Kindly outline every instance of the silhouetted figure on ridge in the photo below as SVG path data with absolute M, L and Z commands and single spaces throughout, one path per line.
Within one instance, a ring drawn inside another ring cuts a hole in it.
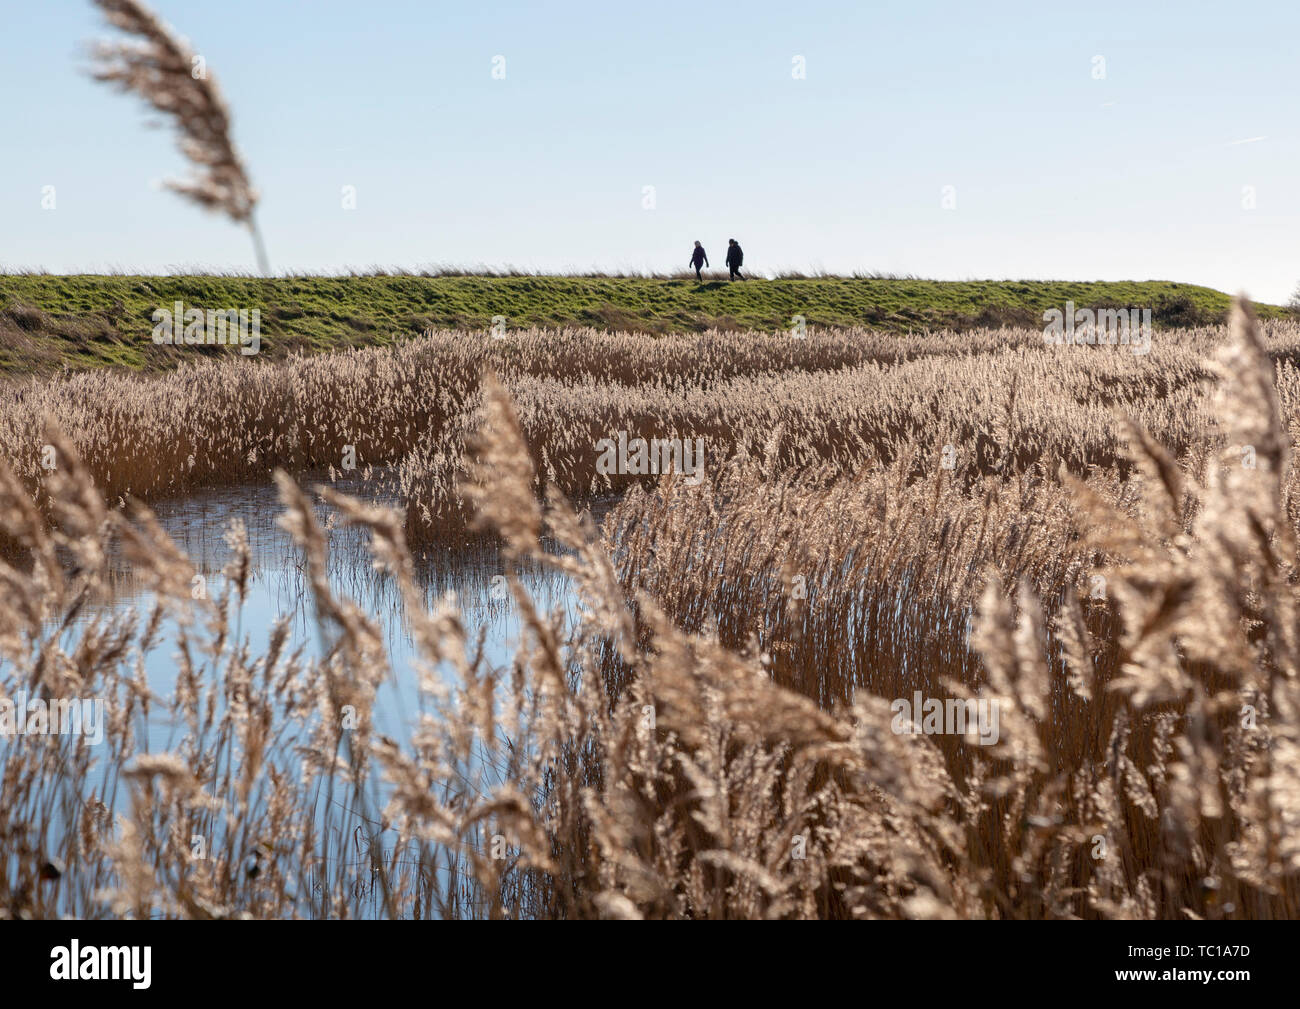
M 701 265 L 708 266 L 708 262 L 706 253 L 699 241 L 696 241 L 694 247 L 691 257 L 690 264 L 695 270 L 697 277 L 697 282 L 702 282 Z
M 743 250 L 734 238 L 729 240 L 729 246 L 726 259 L 726 264 L 730 271 L 730 280 L 733 281 L 738 278 L 742 281 L 746 279 L 740 273 L 740 268 L 743 262 Z

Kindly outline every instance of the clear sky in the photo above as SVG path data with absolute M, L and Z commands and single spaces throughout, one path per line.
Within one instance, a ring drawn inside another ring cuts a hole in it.
M 940 278 L 1176 279 L 1285 302 L 1300 279 L 1299 5 L 1294 1 L 1084 3 L 858 2 L 623 3 L 367 0 L 156 0 L 155 7 L 202 53 L 233 109 L 236 138 L 263 197 L 259 214 L 274 269 L 330 272 L 354 267 L 459 264 L 541 269 L 682 269 L 697 237 L 720 267 L 728 237 L 738 237 L 754 270 L 884 271 Z M 187 170 L 168 130 L 148 128 L 144 105 L 86 77 L 85 43 L 112 34 L 88 0 L 5 0 L 0 65 L 0 267 L 74 271 L 254 268 L 248 234 L 156 187 Z M 56 210 L 42 210 L 42 186 L 55 185 Z M 342 186 L 356 187 L 356 210 L 342 209 Z M 505 79 L 493 79 L 493 57 L 504 56 Z

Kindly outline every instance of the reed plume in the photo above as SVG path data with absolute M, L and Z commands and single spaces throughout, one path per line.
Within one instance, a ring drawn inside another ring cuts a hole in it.
M 268 276 L 271 270 L 253 212 L 259 198 L 233 140 L 229 110 L 214 79 L 184 39 L 178 36 L 151 9 L 136 0 L 93 0 L 111 24 L 134 38 L 129 42 L 100 42 L 95 46 L 93 76 L 126 92 L 134 92 L 156 110 L 170 117 L 178 130 L 180 150 L 198 171 L 190 180 L 166 180 L 163 185 L 208 210 L 223 213 L 250 231 L 261 272 Z

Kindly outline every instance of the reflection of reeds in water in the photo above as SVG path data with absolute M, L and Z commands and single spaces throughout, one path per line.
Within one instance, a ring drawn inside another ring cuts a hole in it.
M 312 619 L 309 581 L 302 552 L 275 520 L 280 507 L 274 489 L 257 484 L 197 493 L 186 498 L 163 502 L 156 510 L 159 526 L 173 539 L 201 577 L 201 592 L 220 594 L 224 570 L 235 558 L 228 529 L 238 525 L 240 540 L 247 543 L 250 592 L 255 598 L 239 614 L 242 630 L 267 629 L 279 618 L 292 616 L 290 641 L 309 640 Z M 499 549 L 492 544 L 474 543 L 423 550 L 413 557 L 413 574 L 427 608 L 451 592 L 461 613 L 474 625 L 487 624 L 492 644 L 504 644 L 502 626 L 512 610 L 504 584 L 504 568 Z M 401 592 L 389 575 L 374 568 L 365 530 L 337 526 L 338 510 L 321 500 L 315 506 L 328 542 L 327 561 L 329 582 L 335 591 L 355 601 L 384 627 L 390 653 L 410 644 L 404 632 Z M 150 603 L 151 580 L 124 560 L 120 544 L 110 540 L 103 574 L 78 623 Z M 521 565 L 518 573 L 534 597 L 558 601 L 566 596 L 566 579 L 531 562 Z M 365 499 L 374 486 L 353 480 L 348 488 Z
M 1217 392 L 1205 404 L 1225 443 L 1255 446 L 1258 466 L 1196 450 L 1179 462 L 1136 428 L 1120 438 L 1128 475 L 1098 474 L 1088 481 L 1024 472 L 992 485 L 947 472 L 913 480 L 905 457 L 873 476 L 786 475 L 757 457 L 693 489 L 667 483 L 623 502 L 600 531 L 561 503 L 539 504 L 521 417 L 502 386 L 491 383 L 462 478 L 467 501 L 500 539 L 506 564 L 539 563 L 568 576 L 582 608 L 573 633 L 510 582 L 524 640 L 505 668 L 486 661 L 454 609 L 425 607 L 399 513 L 324 491 L 343 524 L 369 531 L 373 558 L 401 592 L 423 664 L 419 713 L 408 741 L 381 736 L 368 721 L 388 660 L 372 618 L 330 585 L 325 536 L 304 495 L 281 478 L 285 525 L 300 545 L 327 656 L 311 661 L 285 656 L 281 637 L 255 657 L 230 640 L 218 609 L 188 599 L 189 566 L 143 511 L 126 518 L 103 511 L 70 445 L 49 488 L 59 523 L 50 530 L 12 477 L 0 478 L 0 520 L 31 555 L 31 573 L 0 569 L 0 636 L 7 690 L 26 682 L 58 695 L 108 695 L 114 713 L 103 752 L 42 736 L 9 743 L 0 830 L 14 840 L 0 884 L 5 913 L 33 915 L 587 917 L 1295 917 L 1300 825 L 1295 553 L 1288 437 L 1260 334 L 1244 311 L 1212 368 Z M 998 744 L 891 732 L 890 693 L 915 674 L 936 691 L 980 689 L 1002 701 Z M 48 639 L 103 572 L 106 523 L 159 594 L 159 613 L 114 622 L 65 653 Z M 135 659 L 165 619 L 185 621 L 176 696 L 146 700 Z M 139 720 L 167 712 L 189 731 L 171 754 L 139 754 Z M 246 591 L 244 549 L 235 536 L 228 591 Z M 970 658 L 954 625 L 966 605 L 977 611 Z M 112 788 L 130 792 L 129 813 L 114 825 L 105 814 Z M 796 572 L 807 572 L 808 599 L 777 597 Z M 57 794 L 80 796 L 62 833 Z M 57 858 L 65 868 L 58 882 L 40 882 L 40 866 Z M 1107 579 L 1104 601 L 1083 590 L 1093 571 Z M 192 835 L 207 838 L 207 858 L 190 857 Z M 75 575 L 56 563 L 60 547 L 76 558 Z M 364 886 L 349 869 L 365 853 Z M 714 539 L 692 535 L 707 518 Z

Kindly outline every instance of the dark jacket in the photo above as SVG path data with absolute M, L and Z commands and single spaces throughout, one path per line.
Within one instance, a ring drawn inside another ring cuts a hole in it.
M 730 246 L 727 254 L 726 263 L 729 267 L 739 267 L 743 262 L 743 252 L 739 244 Z
M 703 247 L 695 247 L 692 253 L 691 264 L 697 267 L 703 263 L 707 263 L 707 256 Z

